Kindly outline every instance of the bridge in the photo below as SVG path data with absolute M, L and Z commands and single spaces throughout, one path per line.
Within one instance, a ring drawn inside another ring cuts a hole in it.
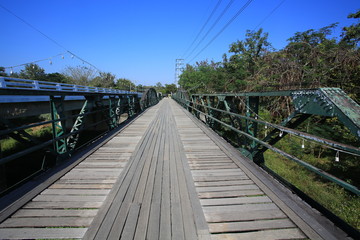
M 1 96 L 31 96 L 38 99 L 36 103 L 49 102 L 51 120 L 18 127 L 12 121 L 14 114 L 2 115 L 0 137 L 9 136 L 27 145 L 26 149 L 10 155 L 2 155 L 0 162 L 3 166 L 44 148 L 47 154 L 42 160 L 42 169 L 35 176 L 20 186 L 5 191 L 1 199 L 0 226 L 0 239 L 349 239 L 358 237 L 356 228 L 351 230 L 316 210 L 260 167 L 264 161 L 265 148 L 279 153 L 319 175 L 334 182 L 358 197 L 359 191 L 356 187 L 276 148 L 275 143 L 286 134 L 290 134 L 317 141 L 343 151 L 359 154 L 359 148 L 317 137 L 294 129 L 311 114 L 337 116 L 355 134 L 359 134 L 359 106 L 338 89 L 322 89 L 280 92 L 209 95 L 189 95 L 181 90 L 171 98 L 160 99 L 153 89 L 141 94 L 129 92 L 118 92 L 101 89 L 86 89 L 82 86 L 59 86 L 33 81 L 2 78 Z M 264 96 L 289 96 L 295 99 L 295 112 L 278 125 L 258 119 L 258 98 Z M 235 147 L 214 131 L 221 124 L 246 137 L 243 143 Z M 52 139 L 41 142 L 24 130 L 48 123 L 52 126 Z M 79 148 L 80 134 L 99 125 L 103 128 L 108 127 L 106 132 Z M 240 97 L 248 98 L 247 116 L 240 115 L 233 105 Z M 274 129 L 261 140 L 258 130 L 261 123 Z M 43 169 L 47 159 L 57 159 L 51 168 Z M 9 113 L 14 101 L 3 103 L 2 108 Z M 231 124 L 222 122 L 221 114 L 230 115 Z M 40 89 L 39 85 L 47 85 L 46 89 Z M 20 100 L 27 103 L 33 100 Z

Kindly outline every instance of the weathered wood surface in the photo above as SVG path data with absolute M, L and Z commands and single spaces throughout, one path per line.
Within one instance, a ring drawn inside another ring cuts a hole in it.
M 343 235 L 334 235 L 305 211 L 305 205 L 299 205 L 285 194 L 271 178 L 254 166 L 247 163 L 237 151 L 191 116 L 172 100 L 165 99 L 158 104 L 87 158 L 76 167 L 23 207 L 0 225 L 0 239 L 59 239 L 63 238 L 80 239 L 200 239 L 209 239 L 219 240 L 226 239 L 340 239 Z
M 146 131 L 122 175 L 114 186 L 103 207 L 85 235 L 84 239 L 210 239 L 210 234 L 192 179 L 191 174 L 175 124 L 175 120 L 170 108 L 169 100 L 165 100 L 160 103 L 160 107 L 156 117 Z
M 82 238 L 102 205 L 114 184 L 126 165 L 131 155 L 151 121 L 156 115 L 158 108 L 154 107 L 143 114 L 142 118 L 136 119 L 133 123 L 122 130 L 118 135 L 111 139 L 91 155 L 44 191 L 33 199 L 0 225 L 0 239 L 59 239 L 64 238 L 71 239 Z
M 172 102 L 172 108 L 180 135 L 202 207 L 210 230 L 212 239 L 301 239 L 344 239 L 348 237 L 330 222 L 311 209 L 299 199 L 273 179 L 249 160 L 245 159 L 238 151 L 184 109 L 178 107 Z

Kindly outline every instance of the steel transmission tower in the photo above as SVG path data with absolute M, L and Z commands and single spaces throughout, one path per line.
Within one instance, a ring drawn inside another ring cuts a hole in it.
M 179 77 L 184 69 L 184 59 L 176 59 L 175 70 L 175 84 L 178 85 L 178 83 Z

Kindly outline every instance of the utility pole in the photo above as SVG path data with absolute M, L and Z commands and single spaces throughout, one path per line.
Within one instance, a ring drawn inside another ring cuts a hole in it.
M 176 59 L 175 70 L 175 84 L 178 85 L 178 83 L 179 77 L 184 69 L 184 59 Z

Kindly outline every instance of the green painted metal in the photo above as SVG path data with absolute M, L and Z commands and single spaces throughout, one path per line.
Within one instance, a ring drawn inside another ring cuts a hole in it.
M 260 92 L 229 93 L 209 94 L 193 94 L 192 96 L 204 97 L 209 96 L 216 96 L 220 99 L 226 97 L 263 97 L 288 96 L 292 98 L 297 113 L 321 115 L 324 116 L 338 117 L 343 124 L 350 129 L 351 132 L 360 139 L 360 106 L 353 100 L 340 88 L 320 88 L 318 89 L 295 90 Z
M 246 116 L 253 119 L 257 118 L 259 111 L 259 97 L 257 96 L 247 96 L 246 99 Z M 256 138 L 258 133 L 258 125 L 256 121 L 246 120 L 246 132 Z M 256 141 L 253 140 L 247 144 L 249 149 L 249 150 L 255 148 L 256 144 Z
M 75 131 L 79 132 L 79 130 L 84 128 L 85 126 L 85 113 L 88 112 L 88 100 L 85 100 L 85 101 L 82 108 L 81 109 L 79 114 L 76 119 L 74 124 L 70 132 L 70 133 L 74 133 Z M 73 151 L 76 147 L 79 139 L 80 133 L 76 133 L 78 134 L 70 135 L 67 139 L 67 143 L 69 150 L 69 151 Z
M 360 138 L 360 106 L 348 96 L 347 96 L 345 92 L 339 88 L 321 88 L 316 90 L 306 91 L 293 91 L 291 95 L 293 99 L 296 111 L 300 113 L 309 114 L 313 114 L 332 117 L 337 117 L 359 140 Z
M 248 117 L 238 114 L 231 112 L 206 106 L 205 107 L 210 108 L 218 112 L 228 114 L 238 118 L 255 122 L 262 125 L 270 128 L 274 128 L 274 131 L 278 136 L 280 132 L 283 132 L 283 137 L 285 136 L 284 134 L 290 134 L 301 137 L 308 140 L 331 146 L 331 147 L 346 151 L 360 156 L 360 149 L 352 146 L 340 143 L 326 139 L 296 130 L 291 128 L 276 124 L 267 122 L 257 119 Z M 299 125 L 303 121 L 311 115 L 303 114 L 298 116 L 302 118 L 300 120 L 296 117 L 286 118 L 286 122 L 289 122 L 295 118 L 295 122 L 288 125 L 291 127 L 295 127 Z M 190 102 L 188 102 L 186 107 L 190 106 Z M 195 106 L 199 104 L 194 103 L 193 103 Z M 284 119 L 283 124 L 286 124 Z M 179 100 L 176 97 L 175 100 Z M 265 141 L 265 138 L 262 140 Z M 190 108 L 194 109 L 193 107 Z
M 149 103 L 141 109 L 138 93 L 123 92 L 118 90 L 104 89 L 97 90 L 89 87 L 88 91 L 83 90 L 73 91 L 73 88 L 66 86 L 66 88 L 71 90 L 56 91 L 56 89 L 47 90 L 27 89 L 1 89 L 0 94 L 9 95 L 22 95 L 31 96 L 26 98 L 41 96 L 47 96 L 50 100 L 49 109 L 51 120 L 20 126 L 16 126 L 13 124 L 5 124 L 12 121 L 0 118 L 0 139 L 12 138 L 21 143 L 25 148 L 11 155 L 4 155 L 0 145 L 0 168 L 5 164 L 33 153 L 37 151 L 45 154 L 50 151 L 56 158 L 56 163 L 51 161 L 48 166 L 59 163 L 72 155 L 73 152 L 77 150 L 80 144 L 79 140 L 85 131 L 90 130 L 105 133 L 119 126 L 120 121 L 120 116 L 124 113 L 128 113 L 129 118 L 134 116 L 149 107 L 157 103 L 159 99 L 155 90 L 148 99 Z M 38 139 L 33 137 L 26 132 L 27 129 L 43 126 L 51 123 L 52 129 L 52 139 L 48 140 Z M 81 105 L 78 113 L 74 115 L 74 108 L 69 109 L 69 104 L 72 104 L 75 97 L 77 105 L 83 98 L 84 100 L 82 107 Z M 36 174 L 44 170 L 44 161 L 48 160 L 44 158 L 42 167 Z M 25 80 L 31 83 L 34 81 Z M 70 95 L 74 97 L 68 98 Z
M 174 95 L 174 99 L 191 112 L 197 117 L 201 114 L 207 118 L 207 124 L 211 121 L 222 125 L 247 138 L 245 141 L 245 149 L 239 149 L 258 164 L 263 164 L 264 160 L 263 153 L 269 149 L 276 152 L 297 163 L 315 173 L 333 182 L 358 195 L 360 194 L 359 189 L 295 157 L 275 147 L 274 144 L 288 134 L 291 134 L 312 141 L 327 145 L 339 151 L 345 151 L 356 155 L 360 155 L 360 150 L 359 148 L 336 142 L 299 131 L 294 129 L 307 119 L 312 115 L 317 115 L 334 117 L 338 117 L 341 122 L 350 129 L 352 133 L 359 138 L 360 129 L 359 125 L 360 107 L 353 101 L 342 91 L 338 89 L 321 88 L 317 89 L 289 91 L 253 93 L 217 94 L 193 94 L 188 99 L 183 98 L 184 93 Z M 287 96 L 292 99 L 294 106 L 294 112 L 289 116 L 280 124 L 275 124 L 263 121 L 258 119 L 259 103 L 259 97 L 268 97 L 271 96 Z M 241 100 L 245 107 L 245 114 L 243 115 L 234 112 L 229 103 L 245 97 L 246 101 Z M 273 128 L 274 129 L 261 140 L 257 137 L 258 125 L 260 124 L 264 126 Z M 239 119 L 239 124 L 235 124 L 232 120 L 230 125 L 220 120 L 221 117 L 215 117 L 214 111 L 234 118 Z M 201 103 L 200 99 L 210 99 L 215 98 L 211 101 L 222 103 L 217 106 Z M 245 129 L 242 130 L 241 122 L 245 122 Z M 214 128 L 215 124 L 211 124 L 210 127 Z M 243 142 L 237 145 L 243 145 Z M 211 109 L 212 114 L 209 114 Z
M 144 92 L 142 97 L 140 100 L 140 108 L 143 110 L 156 104 L 159 102 L 162 96 L 158 94 L 154 88 L 149 88 Z
M 56 97 L 51 95 L 50 99 L 51 109 L 52 129 L 53 135 L 53 139 L 59 139 L 54 142 L 54 148 L 57 153 L 57 154 L 61 155 L 66 154 L 69 152 L 67 143 L 66 139 L 62 138 L 58 138 L 64 135 L 65 135 L 66 131 L 65 125 L 64 108 L 63 106 L 64 96 Z
M 118 119 L 116 114 L 116 110 L 118 101 L 115 97 L 116 96 L 110 96 L 109 99 L 109 119 L 108 123 L 109 127 L 109 130 L 111 130 L 117 127 L 118 125 Z
M 130 96 L 128 98 L 128 114 L 129 118 L 133 116 L 134 116 L 135 112 L 135 109 L 134 98 Z

